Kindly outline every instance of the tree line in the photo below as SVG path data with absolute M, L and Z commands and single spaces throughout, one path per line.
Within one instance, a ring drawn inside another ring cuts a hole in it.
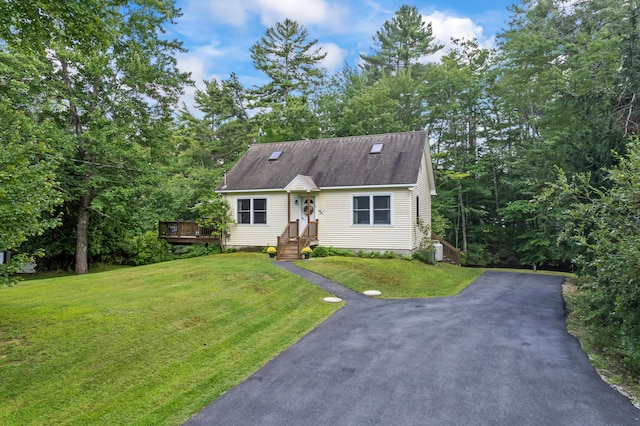
M 235 73 L 225 79 L 205 81 L 195 96 L 195 112 L 177 103 L 191 77 L 177 69 L 175 55 L 184 50 L 180 41 L 163 37 L 163 30 L 181 15 L 172 0 L 84 1 L 7 0 L 0 3 L 0 129 L 4 151 L 0 164 L 0 251 L 43 255 L 40 265 L 86 273 L 91 262 L 126 263 L 153 239 L 158 220 L 196 219 L 202 210 L 195 207 L 213 198 L 212 187 L 252 143 L 421 130 L 428 130 L 439 194 L 434 198 L 433 230 L 463 250 L 466 265 L 521 265 L 580 269 L 601 322 L 632 344 L 639 341 L 638 230 L 640 206 L 633 183 L 637 185 L 640 65 L 639 3 L 627 0 L 526 0 L 510 8 L 510 20 L 492 48 L 482 47 L 477 40 L 454 39 L 454 48 L 446 52 L 415 6 L 404 5 L 373 35 L 370 51 L 362 54 L 360 64 L 347 64 L 333 75 L 319 67 L 326 54 L 303 26 L 289 18 L 275 24 L 249 49 L 253 64 L 269 81 L 261 87 L 245 87 Z M 7 282 L 13 266 L 0 265 L 0 277 Z M 443 54 L 437 63 L 427 60 L 435 53 Z

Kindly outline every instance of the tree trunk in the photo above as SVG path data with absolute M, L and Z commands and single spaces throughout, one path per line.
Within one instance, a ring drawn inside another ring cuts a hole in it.
M 89 219 L 90 212 L 89 209 L 91 200 L 89 194 L 84 194 L 81 199 L 78 214 L 76 244 L 76 257 L 75 274 L 86 274 L 88 271 L 88 241 Z
M 499 196 L 498 189 L 498 184 L 496 168 L 494 165 L 492 168 L 493 179 L 494 195 L 495 201 L 496 211 L 497 213 L 500 208 Z
M 458 201 L 460 212 L 461 225 L 462 241 L 462 251 L 467 252 L 467 244 L 466 221 L 466 216 L 465 209 L 462 192 L 462 186 L 459 182 L 458 187 Z

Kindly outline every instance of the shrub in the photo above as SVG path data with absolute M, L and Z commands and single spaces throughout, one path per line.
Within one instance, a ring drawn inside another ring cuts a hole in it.
M 429 226 L 424 224 L 424 223 L 420 218 L 418 221 L 418 227 L 422 234 L 422 238 L 419 247 L 415 251 L 412 256 L 415 259 L 427 264 L 435 264 L 435 248 L 432 241 L 431 236 L 431 231 Z
M 620 359 L 632 375 L 640 374 L 640 219 L 638 215 L 640 208 L 640 138 L 634 137 L 629 143 L 627 156 L 618 158 L 619 164 L 609 171 L 608 180 L 609 189 L 591 186 L 589 175 L 579 175 L 570 181 L 563 173 L 559 173 L 558 182 L 552 185 L 541 201 L 558 199 L 571 200 L 571 205 L 563 213 L 566 228 L 562 237 L 579 247 L 583 253 L 574 259 L 580 270 L 579 288 L 583 291 L 587 307 L 582 314 L 590 331 L 598 337 L 598 346 L 606 352 L 612 353 Z
M 158 239 L 157 231 L 148 231 L 143 234 L 132 237 L 126 242 L 123 250 L 127 258 L 127 263 L 136 266 L 160 262 L 173 259 L 170 250 L 170 246 L 166 241 Z
M 334 248 L 333 247 L 329 249 L 330 253 L 330 255 L 335 256 L 349 257 L 353 257 L 354 255 L 353 251 L 352 251 L 348 249 L 344 249 Z
M 469 243 L 467 250 L 461 260 L 463 262 L 463 266 L 480 266 L 480 267 L 498 263 L 499 259 L 494 255 L 490 251 L 487 245 L 478 243 Z
M 435 248 L 432 244 L 428 244 L 430 245 L 421 246 L 413 253 L 412 258 L 426 264 L 435 264 Z
M 313 250 L 311 256 L 314 257 L 327 257 L 330 255 L 329 250 L 327 247 L 320 246 L 316 246 Z
M 211 245 L 207 246 L 204 244 L 194 244 L 190 245 L 186 245 L 174 250 L 179 251 L 180 255 L 179 257 L 183 259 L 196 257 L 213 254 L 218 254 L 222 252 L 222 251 L 219 245 Z
M 341 249 L 337 248 L 320 246 L 316 246 L 313 250 L 311 257 L 322 257 L 335 256 L 350 257 L 354 255 L 352 251 L 347 249 Z
M 356 257 L 367 257 L 367 252 L 363 251 L 365 250 L 359 249 L 355 254 Z

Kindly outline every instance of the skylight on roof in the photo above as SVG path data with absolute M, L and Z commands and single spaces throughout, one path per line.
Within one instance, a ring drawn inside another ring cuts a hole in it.
M 383 143 L 376 143 L 372 145 L 371 149 L 370 154 L 377 154 L 381 153 L 383 147 Z
M 268 160 L 271 161 L 279 160 L 278 159 L 283 151 L 281 150 L 275 150 L 271 155 Z

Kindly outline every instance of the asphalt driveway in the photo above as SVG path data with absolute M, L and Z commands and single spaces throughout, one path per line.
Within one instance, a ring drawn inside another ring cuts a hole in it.
M 347 300 L 347 305 L 313 331 L 246 380 L 219 398 L 185 424 L 190 425 L 476 425 L 640 425 L 640 411 L 599 377 L 580 348 L 578 341 L 566 332 L 564 307 L 561 291 L 562 278 L 547 275 L 487 272 L 457 296 L 437 299 L 385 300 L 367 298 L 291 264 L 280 264 L 283 268 L 291 270 Z

